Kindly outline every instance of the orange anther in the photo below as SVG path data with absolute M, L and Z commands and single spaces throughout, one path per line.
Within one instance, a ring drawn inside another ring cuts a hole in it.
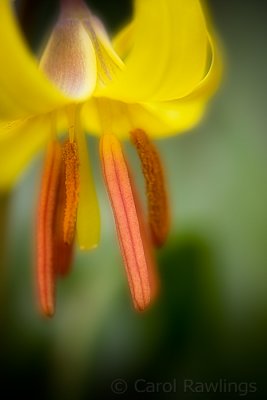
M 57 205 L 57 199 L 58 187 L 60 179 L 62 163 L 62 157 L 60 144 L 54 141 L 55 142 L 50 143 L 47 152 L 45 161 L 40 193 L 37 222 L 37 269 L 38 291 L 39 299 L 42 312 L 47 316 L 51 316 L 54 314 L 55 292 L 55 271 L 54 264 L 55 260 L 54 255 L 54 228 Z
M 80 185 L 79 172 L 79 163 L 78 150 L 76 142 L 66 141 L 63 147 L 63 157 L 65 165 L 65 182 L 66 196 L 65 209 L 63 229 L 64 235 L 64 242 L 68 244 L 72 243 L 75 233 L 76 222 L 79 197 L 79 189 Z
M 107 186 L 114 214 L 117 230 L 119 240 L 129 284 L 134 304 L 137 310 L 142 311 L 148 306 L 155 296 L 156 292 L 155 281 L 156 271 L 152 249 L 150 243 L 150 239 L 146 232 L 142 213 L 136 195 L 126 162 L 119 142 L 115 136 L 106 134 L 101 139 L 100 150 L 103 172 Z
M 140 129 L 135 129 L 131 134 L 133 143 L 136 148 L 142 165 L 142 169 L 146 184 L 147 199 L 148 203 L 149 223 L 153 241 L 156 247 L 160 247 L 163 245 L 168 235 L 170 222 L 169 211 L 169 206 L 163 169 L 159 154 L 156 148 L 144 131 Z

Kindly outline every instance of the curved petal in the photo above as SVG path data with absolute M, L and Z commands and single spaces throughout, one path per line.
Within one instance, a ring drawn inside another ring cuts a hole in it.
M 211 22 L 210 21 L 209 27 L 209 31 L 212 32 L 212 35 L 209 33 L 208 36 L 210 55 L 211 60 L 210 62 L 210 66 L 207 72 L 199 82 L 191 93 L 184 97 L 184 99 L 189 100 L 195 100 L 199 99 L 202 101 L 205 99 L 207 99 L 217 90 L 221 80 L 223 71 L 223 47 L 220 41 L 215 32 Z M 134 41 L 134 23 L 132 22 L 119 32 L 113 39 L 113 45 L 114 49 L 123 60 L 129 53 Z M 209 10 L 205 9 L 207 16 Z
M 130 50 L 133 45 L 134 41 L 134 22 L 132 22 L 127 25 L 113 38 L 112 43 L 113 47 L 116 52 L 121 58 L 121 59 L 125 59 L 129 53 Z
M 220 83 L 222 77 L 223 69 L 223 57 L 222 53 L 221 46 L 218 39 L 213 39 L 209 35 L 209 40 L 211 51 L 211 62 L 209 70 L 203 78 L 198 84 L 195 88 L 193 92 L 189 93 L 185 98 L 187 100 L 195 100 L 199 99 L 204 100 L 209 98 L 217 89 Z
M 83 19 L 83 24 L 93 44 L 96 56 L 97 68 L 97 77 L 98 77 L 96 89 L 100 89 L 109 83 L 124 67 L 124 65 L 120 58 L 114 50 L 108 36 L 102 23 L 98 18 L 94 16 L 89 14 L 87 18 Z
M 163 103 L 126 104 L 121 102 L 107 99 L 97 99 L 88 101 L 84 106 L 82 112 L 82 117 L 86 130 L 93 134 L 111 132 L 120 138 L 129 139 L 129 132 L 135 129 L 141 128 L 148 133 L 150 137 L 159 138 L 176 134 L 190 129 L 200 121 L 205 109 L 205 103 L 197 101 L 186 101 Z
M 205 74 L 207 66 L 208 54 L 208 34 L 204 16 L 199 0 L 135 0 L 134 41 L 130 54 L 125 60 L 125 69 L 123 73 L 98 95 L 110 97 L 130 102 L 153 101 L 167 101 L 180 98 L 193 91 Z
M 51 130 L 51 120 L 47 117 L 41 117 L 37 118 L 33 118 L 23 121 L 18 121 L 5 127 L 1 126 L 0 131 L 0 190 L 5 190 L 10 189 L 17 179 L 20 174 L 34 156 L 45 144 L 47 142 L 48 134 Z
M 0 37 L 2 38 L 0 48 L 0 57 L 1 61 L 0 66 L 0 120 L 12 120 L 42 113 L 50 111 L 71 101 L 55 88 L 38 68 L 36 61 L 30 54 L 19 30 L 9 0 L 0 0 Z
M 118 68 L 123 68 L 124 65 L 116 51 L 113 47 L 112 43 L 110 41 L 109 37 L 101 20 L 97 17 L 92 15 L 90 18 L 89 22 L 91 22 L 92 26 L 92 30 L 93 30 L 98 42 L 106 53 L 107 55 Z M 88 29 L 88 24 L 86 20 L 84 22 Z M 90 29 L 91 33 L 92 35 L 92 31 Z
M 186 102 L 180 101 L 181 102 L 171 103 L 167 104 L 163 103 L 154 103 L 129 106 L 129 110 L 133 124 L 135 129 L 140 127 L 148 133 L 150 137 L 154 137 L 155 139 L 178 134 L 191 129 L 200 122 L 205 110 L 205 105 L 203 102 L 195 101 Z

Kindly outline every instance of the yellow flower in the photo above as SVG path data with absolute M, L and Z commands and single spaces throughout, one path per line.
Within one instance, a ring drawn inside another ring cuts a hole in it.
M 100 155 L 104 176 L 112 206 L 132 297 L 136 308 L 143 311 L 155 296 L 157 285 L 156 270 L 153 258 L 153 246 L 162 246 L 167 236 L 169 225 L 169 212 L 163 172 L 158 152 L 149 139 L 163 137 L 187 130 L 196 124 L 202 116 L 208 100 L 219 84 L 221 72 L 221 63 L 211 30 L 199 0 L 134 0 L 134 18 L 111 42 L 102 24 L 89 10 L 82 0 L 61 0 L 61 12 L 42 54 L 39 65 L 29 51 L 21 35 L 9 0 L 0 0 L 0 35 L 2 39 L 0 47 L 0 189 L 9 189 L 32 157 L 42 148 L 46 148 L 46 152 L 37 219 L 37 263 L 38 285 L 41 308 L 44 314 L 52 315 L 54 311 L 55 279 L 57 275 L 68 273 L 76 230 L 80 248 L 89 249 L 99 244 L 100 222 L 98 204 L 90 169 L 84 132 L 100 135 Z M 149 234 L 134 185 L 120 142 L 121 138 L 131 138 L 140 158 L 145 179 L 148 202 Z

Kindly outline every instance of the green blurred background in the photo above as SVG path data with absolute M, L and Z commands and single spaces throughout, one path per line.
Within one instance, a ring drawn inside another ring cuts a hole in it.
M 202 123 L 188 134 L 158 142 L 166 168 L 171 196 L 173 216 L 172 232 L 167 245 L 158 254 L 162 287 L 160 299 L 151 310 L 141 315 L 135 313 L 132 308 L 118 247 L 114 241 L 115 231 L 110 208 L 103 184 L 99 166 L 97 141 L 90 138 L 89 143 L 101 206 L 102 222 L 102 235 L 100 247 L 90 254 L 77 251 L 73 273 L 59 284 L 57 314 L 53 320 L 45 321 L 38 315 L 35 303 L 33 272 L 34 212 L 40 175 L 41 157 L 35 160 L 23 176 L 12 194 L 1 198 L 0 340 L 1 345 L 0 360 L 2 393 L 6 387 L 10 397 L 24 394 L 42 399 L 141 398 L 148 396 L 161 399 L 206 399 L 250 397 L 254 398 L 267 393 L 266 373 L 267 345 L 267 161 L 266 110 L 267 100 L 266 5 L 263 1 L 226 0 L 214 0 L 209 2 L 216 26 L 224 46 L 226 63 L 223 85 L 210 105 L 208 112 Z M 19 13 L 22 27 L 32 47 L 36 49 L 41 36 L 56 11 L 56 5 L 54 0 L 40 2 L 24 0 L 19 3 Z M 123 19 L 131 15 L 131 2 L 124 0 L 105 1 L 89 0 L 92 7 L 104 20 L 112 32 L 122 25 Z M 197 390 L 196 383 L 220 382 L 222 386 L 209 392 L 207 388 Z M 190 380 L 196 385 L 186 391 L 185 380 Z M 139 169 L 137 161 L 128 147 L 134 165 Z

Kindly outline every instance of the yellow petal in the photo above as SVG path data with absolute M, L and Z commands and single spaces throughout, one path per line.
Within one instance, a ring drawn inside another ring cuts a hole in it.
M 166 101 L 180 98 L 193 91 L 196 85 L 202 80 L 206 70 L 208 54 L 208 32 L 200 2 L 196 0 L 135 0 L 135 13 L 133 34 L 134 38 L 132 49 L 125 60 L 125 69 L 120 76 L 99 95 L 111 97 L 130 102 L 153 101 Z
M 45 117 L 41 117 L 37 118 L 32 118 L 25 121 L 19 121 L 13 124 L 8 125 L 4 128 L 2 125 L 0 128 L 0 190 L 6 190 L 11 188 L 20 174 L 30 161 L 35 154 L 44 146 L 47 141 L 48 134 L 51 130 L 51 122 L 49 118 Z
M 88 101 L 84 106 L 82 112 L 82 118 L 87 132 L 95 134 L 111 132 L 120 138 L 129 138 L 129 131 L 140 128 L 146 131 L 151 137 L 158 138 L 168 135 L 173 135 L 186 130 L 190 129 L 200 121 L 205 109 L 205 103 L 198 101 L 184 101 L 164 103 L 130 104 L 126 104 L 118 101 L 106 99 L 97 99 Z
M 41 59 L 40 66 L 43 69 L 50 80 L 67 95 L 77 100 L 82 100 L 91 95 L 95 88 L 97 76 L 97 68 L 95 50 L 92 42 L 81 21 L 77 18 L 64 18 L 60 18 L 53 31 L 48 42 Z
M 198 84 L 193 91 L 184 97 L 188 101 L 202 100 L 200 101 L 206 100 L 217 90 L 219 85 L 221 81 L 223 70 L 223 58 L 221 46 L 218 39 L 209 36 L 209 40 L 211 51 L 211 60 L 210 67 L 206 74 L 203 78 Z
M 0 37 L 2 38 L 0 48 L 0 109 L 0 120 L 12 120 L 38 114 L 47 112 L 65 104 L 70 100 L 55 88 L 38 68 L 36 61 L 31 55 L 24 41 L 16 23 L 15 17 L 9 0 L 0 0 Z
M 107 34 L 105 28 L 100 20 L 96 17 L 88 13 L 87 17 L 83 19 L 83 24 L 93 44 L 96 55 L 98 80 L 97 83 L 99 88 L 101 88 L 111 81 L 117 74 L 117 73 L 123 69 L 124 65 L 120 58 L 114 50 Z
M 112 43 L 114 49 L 123 61 L 129 53 L 130 50 L 133 45 L 134 41 L 134 22 L 131 22 L 125 27 L 113 38 Z
M 86 139 L 79 123 L 77 121 L 76 133 L 76 137 L 79 153 L 79 159 L 80 185 L 79 202 L 77 216 L 77 230 L 78 242 L 81 249 L 90 249 L 95 247 L 98 245 L 100 237 L 100 215 L 97 197 L 88 155 Z
M 150 137 L 154 137 L 155 139 L 178 134 L 193 128 L 201 119 L 205 110 L 205 105 L 203 102 L 195 101 L 178 101 L 175 103 L 152 103 L 139 105 L 129 105 L 129 110 L 133 124 L 135 129 L 140 127 L 148 133 Z
M 95 16 L 91 16 L 90 21 L 92 25 L 92 29 L 93 29 L 97 39 L 107 54 L 116 66 L 117 65 L 119 68 L 123 68 L 123 64 L 120 57 L 118 55 L 113 46 L 105 29 L 105 28 L 100 19 Z M 88 23 L 87 26 L 88 28 Z

